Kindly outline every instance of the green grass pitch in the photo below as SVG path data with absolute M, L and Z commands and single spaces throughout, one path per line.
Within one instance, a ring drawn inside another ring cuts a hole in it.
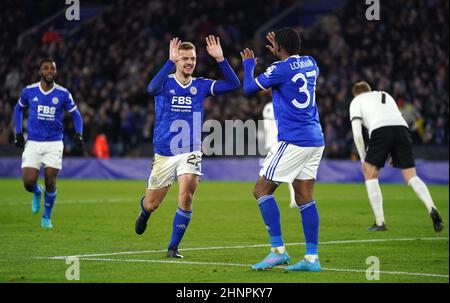
M 385 232 L 370 232 L 365 229 L 374 222 L 364 184 L 316 184 L 315 194 L 321 221 L 319 239 L 319 249 L 322 271 L 317 273 L 299 272 L 285 272 L 280 267 L 267 271 L 253 271 L 249 266 L 259 261 L 269 252 L 268 236 L 257 205 L 252 196 L 253 183 L 241 182 L 200 182 L 194 201 L 193 218 L 179 249 L 185 258 L 181 260 L 166 259 L 165 253 L 171 234 L 173 216 L 177 205 L 177 184 L 173 186 L 161 207 L 151 217 L 147 231 L 141 237 L 134 233 L 134 223 L 139 210 L 138 202 L 144 191 L 145 181 L 63 180 L 58 180 L 58 195 L 52 217 L 54 228 L 46 231 L 40 227 L 41 210 L 37 216 L 31 213 L 31 194 L 25 192 L 19 179 L 0 179 L 0 282 L 229 282 L 268 282 L 272 283 L 337 282 L 449 282 L 448 208 L 449 204 L 448 186 L 428 186 L 444 220 L 446 229 L 440 233 L 435 233 L 425 207 L 408 186 L 381 184 L 383 192 L 386 222 L 389 230 Z M 280 207 L 284 242 L 294 262 L 303 257 L 305 247 L 299 211 L 289 207 L 287 186 L 282 185 L 275 195 Z M 79 256 L 80 281 L 65 280 L 69 266 L 63 256 Z M 366 280 L 366 270 L 372 264 L 365 264 L 369 256 L 377 256 L 380 266 L 379 280 Z

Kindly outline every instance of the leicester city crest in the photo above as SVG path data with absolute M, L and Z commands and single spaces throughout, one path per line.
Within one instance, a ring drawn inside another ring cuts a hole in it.
M 190 90 L 190 92 L 192 95 L 196 95 L 197 93 L 197 88 L 195 87 L 191 87 Z
M 52 99 L 52 103 L 56 105 L 57 103 L 58 105 L 59 99 L 57 97 L 53 97 Z

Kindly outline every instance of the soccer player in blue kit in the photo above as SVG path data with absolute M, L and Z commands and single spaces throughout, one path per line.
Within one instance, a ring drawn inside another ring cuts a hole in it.
M 266 72 L 254 78 L 254 70 L 256 63 L 253 51 L 246 49 L 241 53 L 244 66 L 244 91 L 248 94 L 272 87 L 272 93 L 274 113 L 278 128 L 278 143 L 271 148 L 265 160 L 254 189 L 254 194 L 270 237 L 271 247 L 271 253 L 263 260 L 251 267 L 256 270 L 265 270 L 279 265 L 288 264 L 291 260 L 285 248 L 282 237 L 279 208 L 273 194 L 280 183 L 292 183 L 295 191 L 295 198 L 300 211 L 306 244 L 306 253 L 304 259 L 293 265 L 285 267 L 286 270 L 297 271 L 320 271 L 320 263 L 318 257 L 318 245 L 319 215 L 313 196 L 313 190 L 318 168 L 324 148 L 324 138 L 319 118 L 315 97 L 315 88 L 319 70 L 315 59 L 310 56 L 300 56 L 300 36 L 293 28 L 284 28 L 266 35 L 271 45 L 266 46 L 280 61 L 275 62 L 267 68 Z
M 193 198 L 201 173 L 201 137 L 203 118 L 203 101 L 205 97 L 227 93 L 239 87 L 240 81 L 224 57 L 219 38 L 211 35 L 206 37 L 207 51 L 218 63 L 223 73 L 225 80 L 218 81 L 209 79 L 192 77 L 197 61 L 195 46 L 189 42 L 182 42 L 177 38 L 171 39 L 169 49 L 169 58 L 156 76 L 152 79 L 147 88 L 148 92 L 155 97 L 155 105 L 156 119 L 154 133 L 154 159 L 151 174 L 148 180 L 145 196 L 140 201 L 141 211 L 135 223 L 135 232 L 140 235 L 144 233 L 150 216 L 161 204 L 174 180 L 177 179 L 179 184 L 178 205 L 173 222 L 173 228 L 171 240 L 168 247 L 167 258 L 184 258 L 177 250 L 192 217 L 192 210 Z M 169 74 L 175 65 L 177 71 L 173 74 Z
M 24 88 L 14 110 L 15 138 L 15 145 L 19 148 L 24 148 L 22 156 L 22 171 L 24 187 L 29 192 L 33 193 L 32 206 L 32 211 L 35 215 L 40 211 L 42 195 L 44 195 L 44 209 L 41 221 L 42 228 L 52 228 L 51 215 L 57 194 L 56 183 L 57 176 L 62 167 L 63 143 L 63 120 L 64 110 L 68 111 L 72 116 L 76 133 L 74 137 L 74 143 L 80 150 L 83 145 L 82 133 L 83 129 L 83 121 L 70 92 L 65 88 L 53 82 L 58 72 L 54 60 L 48 58 L 41 61 L 39 68 L 40 81 Z M 23 133 L 23 112 L 28 106 L 28 119 L 27 128 L 28 136 L 26 144 Z M 43 187 L 37 183 L 40 169 L 44 165 L 45 192 Z

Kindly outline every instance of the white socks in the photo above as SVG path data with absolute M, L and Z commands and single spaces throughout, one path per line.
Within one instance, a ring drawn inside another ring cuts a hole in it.
M 428 213 L 430 213 L 432 208 L 436 208 L 430 194 L 428 189 L 424 182 L 417 176 L 413 176 L 408 183 L 409 187 L 410 185 L 418 197 L 422 200 L 426 207 L 428 211 Z
M 383 200 L 383 199 L 381 191 L 379 184 L 378 179 L 370 179 L 365 182 L 369 200 L 376 219 L 376 225 L 380 226 L 384 224 Z
M 368 194 L 369 200 L 375 216 L 376 220 L 376 224 L 379 226 L 384 223 L 383 200 L 381 190 L 379 184 L 378 179 L 370 179 L 365 182 Z M 430 214 L 432 208 L 436 208 L 433 201 L 429 191 L 426 185 L 418 176 L 413 176 L 408 183 L 412 188 L 421 201 L 422 200 Z
M 304 260 L 305 258 L 308 262 L 313 263 L 314 263 L 317 258 L 318 260 L 318 255 L 305 255 Z

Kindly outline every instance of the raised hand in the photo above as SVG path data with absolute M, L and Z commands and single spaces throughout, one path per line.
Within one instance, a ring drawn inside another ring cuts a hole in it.
M 248 48 L 246 48 L 241 52 L 240 53 L 241 57 L 243 61 L 247 59 L 254 58 L 256 61 L 255 55 L 254 57 L 254 52 Z
M 273 32 L 269 32 L 266 36 L 266 37 L 269 41 L 271 45 L 266 45 L 265 47 L 274 55 L 276 55 L 276 52 L 278 48 L 278 46 L 275 40 L 275 33 Z
M 220 44 L 220 38 L 212 35 L 210 35 L 206 37 L 207 50 L 208 54 L 212 56 L 217 62 L 220 62 L 224 60 L 223 52 L 222 48 Z
M 169 59 L 175 63 L 179 60 L 179 50 L 178 50 L 181 43 L 181 40 L 178 39 L 178 37 L 176 37 L 170 40 L 169 53 Z

